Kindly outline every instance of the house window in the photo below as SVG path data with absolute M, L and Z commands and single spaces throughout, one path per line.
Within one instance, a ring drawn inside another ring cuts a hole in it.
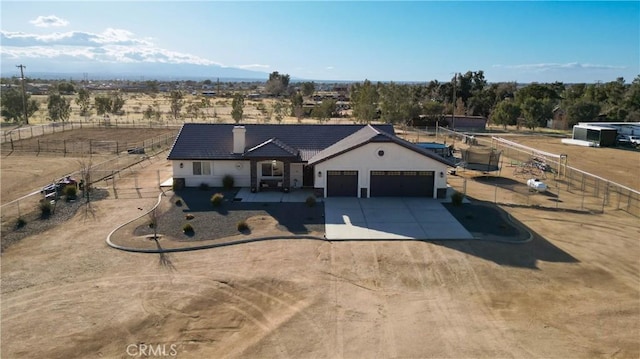
M 210 162 L 193 162 L 193 175 L 210 175 L 211 173 L 211 169 Z
M 282 163 L 280 163 L 276 161 L 271 161 L 273 162 L 265 162 L 261 164 L 261 175 L 267 177 L 280 177 L 284 174 L 283 173 Z

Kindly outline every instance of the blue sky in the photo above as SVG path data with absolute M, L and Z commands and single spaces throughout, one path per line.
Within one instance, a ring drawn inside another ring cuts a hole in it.
M 65 63 L 84 64 L 99 69 L 114 63 L 159 62 L 234 67 L 266 72 L 278 71 L 299 78 L 324 80 L 449 81 L 456 72 L 483 70 L 488 81 L 547 82 L 606 82 L 622 76 L 629 82 L 640 73 L 640 2 L 341 2 L 225 2 L 203 1 L 194 2 L 90 1 L 77 2 L 61 1 L 28 2 L 3 0 L 0 4 L 2 75 L 15 70 L 15 64 L 23 63 L 32 71 L 57 71 Z

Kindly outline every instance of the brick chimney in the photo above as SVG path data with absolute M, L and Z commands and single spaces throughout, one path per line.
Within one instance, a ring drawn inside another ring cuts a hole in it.
M 244 153 L 245 147 L 245 138 L 246 128 L 243 126 L 234 126 L 233 129 L 233 153 L 236 154 L 240 154 Z

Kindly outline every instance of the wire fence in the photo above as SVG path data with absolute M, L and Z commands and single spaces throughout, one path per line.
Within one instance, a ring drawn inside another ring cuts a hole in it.
M 114 120 L 110 121 L 92 121 L 56 122 L 48 124 L 19 127 L 9 130 L 0 131 L 0 144 L 10 143 L 46 135 L 86 128 L 151 128 L 160 129 L 164 128 L 169 129 L 173 128 L 177 129 L 185 122 L 181 121 L 135 121 Z
M 0 148 L 5 153 L 9 152 L 50 153 L 69 155 L 108 154 L 136 153 L 138 154 L 154 151 L 172 144 L 175 139 L 176 133 L 161 135 L 139 141 L 91 140 L 93 139 L 79 140 L 57 140 L 48 138 L 39 138 L 45 135 L 52 133 L 84 128 L 104 128 L 104 126 L 96 126 L 96 124 L 86 125 L 69 123 L 65 125 L 59 126 L 47 125 L 30 127 L 18 129 L 2 135 L 3 140 Z M 141 128 L 132 126 L 128 128 Z M 34 132 L 30 130 L 36 128 Z
M 171 170 L 159 170 L 151 174 L 142 170 L 158 160 L 163 160 L 166 156 L 166 147 L 144 155 L 123 155 L 98 163 L 86 162 L 82 165 L 90 168 L 90 187 L 104 190 L 109 192 L 111 198 L 139 198 L 148 195 L 155 196 L 163 181 L 171 177 Z M 31 215 L 38 210 L 40 202 L 45 198 L 41 190 L 35 190 L 20 198 L 0 206 L 0 214 L 2 229 L 4 231 L 11 228 L 13 223 L 19 218 Z M 81 169 L 61 177 L 81 178 Z
M 502 153 L 501 168 L 497 175 L 493 172 L 484 176 L 480 176 L 473 180 L 462 171 L 460 177 L 450 176 L 450 184 L 459 191 L 475 190 L 473 194 L 490 192 L 494 195 L 482 199 L 501 204 L 511 205 L 546 207 L 569 210 L 587 211 L 601 213 L 608 210 L 621 210 L 640 218 L 640 192 L 607 179 L 567 165 L 566 156 L 551 153 L 521 145 L 510 141 L 494 137 L 482 136 L 473 136 L 443 128 L 438 128 L 437 135 L 455 141 L 496 149 Z M 527 185 L 527 180 L 533 178 L 541 179 L 549 188 L 540 194 Z

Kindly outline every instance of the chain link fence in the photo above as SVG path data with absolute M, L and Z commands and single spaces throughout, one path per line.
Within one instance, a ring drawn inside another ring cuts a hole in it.
M 550 153 L 518 144 L 514 142 L 494 137 L 469 135 L 444 128 L 439 128 L 436 135 L 442 139 L 449 139 L 448 143 L 457 142 L 463 145 L 475 145 L 487 148 L 493 148 L 503 153 L 499 172 L 490 172 L 482 176 L 477 176 L 477 172 L 463 170 L 458 172 L 461 176 L 449 176 L 449 183 L 457 190 L 494 203 L 506 205 L 536 207 L 548 207 L 557 209 L 583 211 L 599 213 L 609 210 L 621 210 L 640 218 L 640 192 L 609 180 L 567 165 L 566 156 Z M 547 191 L 539 193 L 527 186 L 527 179 L 540 178 L 548 187 Z

